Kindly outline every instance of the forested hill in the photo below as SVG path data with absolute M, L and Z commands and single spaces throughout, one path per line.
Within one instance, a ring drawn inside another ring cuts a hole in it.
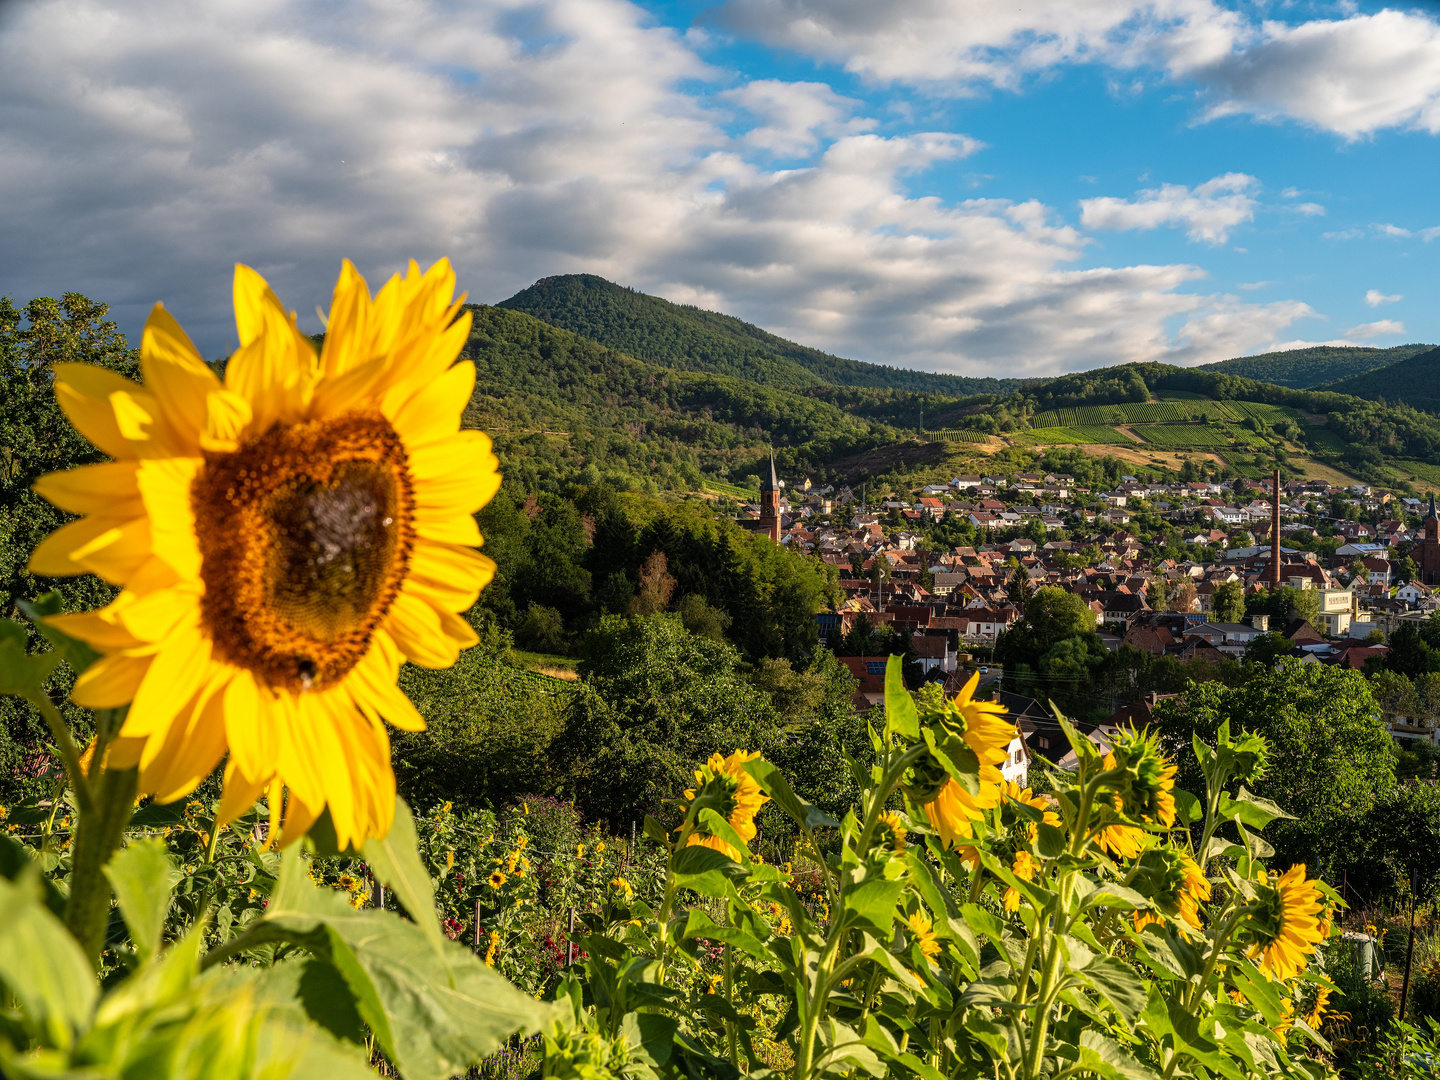
M 1241 357 L 1204 365 L 1200 369 L 1300 389 L 1314 388 L 1398 363 L 1433 348 L 1424 344 L 1408 344 L 1385 349 L 1365 347 L 1320 346 Z M 1350 390 L 1346 391 L 1368 397 L 1372 395 Z
M 883 421 L 853 414 L 826 400 L 721 374 L 677 370 L 639 360 L 521 312 L 477 304 L 469 308 L 475 322 L 464 353 L 477 364 L 476 386 L 465 423 L 494 433 L 509 473 L 525 486 L 548 486 L 588 462 L 601 462 L 612 485 L 623 489 L 644 481 L 679 490 L 698 490 L 702 473 L 744 483 L 773 445 L 780 468 L 792 475 L 809 471 L 827 462 L 894 441 L 898 432 Z
M 1414 408 L 1440 413 L 1440 348 L 1432 348 L 1395 364 L 1329 383 L 1323 389 L 1370 399 L 1404 403 Z
M 520 311 L 643 360 L 668 367 L 729 375 L 771 386 L 797 389 L 827 385 L 882 388 L 960 397 L 982 393 L 1009 393 L 1020 381 L 962 377 L 911 370 L 844 359 L 785 340 L 734 317 L 668 301 L 620 286 L 595 275 L 565 275 L 543 279 L 497 306 Z

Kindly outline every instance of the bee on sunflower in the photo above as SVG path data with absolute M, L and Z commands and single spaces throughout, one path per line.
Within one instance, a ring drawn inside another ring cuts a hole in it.
M 233 820 L 265 794 L 286 844 L 328 810 L 341 847 L 389 834 L 396 788 L 384 721 L 403 730 L 422 730 L 425 722 L 395 683 L 403 662 L 443 669 L 478 639 L 460 616 L 495 573 L 472 516 L 499 488 L 498 464 L 486 434 L 459 429 L 476 378 L 472 362 L 456 362 L 472 321 L 453 297 L 456 276 L 443 259 L 423 275 L 414 263 L 372 297 L 365 281 L 348 261 L 341 268 L 319 354 L 258 273 L 237 265 L 233 296 L 239 344 L 219 378 L 162 305 L 152 309 L 140 345 L 143 387 L 101 367 L 56 364 L 55 396 L 74 426 L 113 461 L 42 476 L 35 489 L 60 508 L 82 517 L 51 534 L 32 554 L 30 570 L 45 577 L 92 573 L 123 589 L 104 609 L 50 617 L 51 624 L 103 654 L 74 684 L 73 701 L 94 709 L 130 707 L 106 764 L 139 768 L 139 790 L 165 803 L 185 796 L 228 755 L 217 825 Z
M 695 771 L 697 787 L 684 792 L 686 803 L 693 803 L 697 798 L 709 800 L 712 807 L 746 844 L 758 834 L 753 817 L 769 799 L 752 776 L 743 767 L 745 763 L 760 758 L 759 752 L 745 752 L 738 749 L 727 758 L 715 752 L 706 763 Z M 726 841 L 707 832 L 702 822 L 697 820 L 685 846 L 705 846 L 721 852 L 737 862 L 742 854 Z
M 1324 939 L 1322 918 L 1326 905 L 1320 881 L 1305 878 L 1305 864 L 1295 864 L 1276 879 L 1263 869 L 1255 885 L 1256 898 L 1249 906 L 1249 917 L 1243 933 L 1251 941 L 1247 955 L 1252 959 L 1259 958 L 1258 968 L 1267 978 L 1284 981 L 1293 978 L 1305 969 L 1319 942 Z

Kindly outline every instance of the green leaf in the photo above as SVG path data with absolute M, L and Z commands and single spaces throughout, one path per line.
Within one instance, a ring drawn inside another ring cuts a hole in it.
M 682 934 L 682 938 L 701 938 L 726 942 L 763 961 L 773 960 L 769 949 L 757 938 L 746 930 L 735 927 L 718 925 L 699 907 L 689 909 L 686 925 Z
M 171 905 L 171 893 L 182 876 L 161 838 L 154 837 L 133 843 L 115 853 L 103 870 L 118 900 L 121 913 L 140 958 L 147 959 L 158 950 L 165 920 Z
M 884 699 L 887 731 L 912 740 L 918 739 L 920 734 L 918 715 L 913 698 L 905 687 L 902 674 L 903 658 L 892 654 L 887 662 Z
M 43 691 L 43 687 L 62 657 L 54 650 L 36 656 L 26 653 L 23 629 L 5 619 L 0 621 L 20 629 L 21 636 L 18 642 L 8 628 L 0 638 L 0 693 L 23 697 L 27 697 Z
M 904 889 L 904 883 L 899 881 L 869 880 L 852 889 L 848 889 L 841 898 L 841 919 L 848 926 L 867 926 L 884 937 L 891 933 L 896 905 Z
M 345 898 L 334 891 L 317 889 L 309 880 L 296 849 L 287 850 L 266 914 L 238 937 L 205 958 L 208 965 L 259 946 L 279 942 L 298 944 L 335 967 L 349 988 L 357 1009 L 405 1080 L 443 1080 L 476 1064 L 514 1033 L 535 1031 L 544 1023 L 551 1009 L 517 990 L 465 948 L 447 940 L 438 950 L 422 929 L 392 913 L 373 909 L 352 910 Z
M 669 1061 L 674 1047 L 675 1036 L 680 1022 L 675 1018 L 653 1013 L 631 1013 L 626 1014 L 621 1028 L 633 1057 L 655 1067 L 663 1066 Z
M 391 888 L 408 913 L 438 948 L 445 939 L 435 909 L 433 880 L 419 857 L 416 830 L 410 808 L 402 798 L 397 797 L 392 828 L 383 840 L 368 838 L 363 847 L 363 854 L 371 869 L 383 884 Z
M 822 827 L 839 827 L 839 822 L 818 808 L 799 797 L 793 790 L 788 781 L 776 766 L 761 757 L 745 763 L 743 767 L 781 809 L 803 827 L 811 829 Z
M 1192 824 L 1200 821 L 1204 815 L 1204 809 L 1200 800 L 1193 793 L 1177 788 L 1173 792 L 1176 803 L 1177 815 L 1183 824 Z
M 1081 910 L 1096 907 L 1111 907 L 1123 910 L 1146 909 L 1151 905 L 1146 898 L 1134 890 L 1113 882 L 1106 882 L 1099 885 L 1081 900 Z
M 1101 1076 L 1123 1078 L 1127 1080 L 1155 1080 L 1160 1075 L 1138 1061 L 1111 1038 L 1099 1031 L 1088 1029 L 1082 1032 L 1080 1038 L 1080 1065 Z
M 1285 811 L 1272 801 L 1254 795 L 1242 785 L 1233 800 L 1226 791 L 1221 793 L 1219 801 L 1219 813 L 1222 818 L 1233 818 L 1256 830 L 1264 829 L 1271 821 L 1278 819 L 1293 819 L 1293 815 Z
M 32 870 L 36 861 L 30 848 L 0 831 L 0 877 L 8 881 L 15 882 Z M 64 920 L 67 900 L 50 878 L 40 877 L 43 902 L 47 909 L 59 919 Z M 12 813 L 11 821 L 16 817 Z
M 18 1006 L 22 1022 L 33 1038 L 49 1047 L 67 1049 L 90 1022 L 98 991 L 93 971 L 75 939 L 43 903 L 39 872 L 33 869 L 13 881 L 0 880 L 0 979 Z
M 706 846 L 695 844 L 683 848 L 675 854 L 672 866 L 676 875 L 690 875 L 701 874 L 717 869 L 729 876 L 744 876 L 745 870 L 741 865 L 722 852 Z
M 77 676 L 82 673 L 102 655 L 86 643 L 67 634 L 44 621 L 47 616 L 61 614 L 64 610 L 63 599 L 58 591 L 51 590 L 33 602 L 19 601 L 17 606 L 35 625 L 44 638 L 51 644 L 58 656 L 68 664 Z
M 1104 1000 L 1114 1007 L 1127 1023 L 1133 1024 L 1136 1018 L 1145 1007 L 1147 994 L 1146 987 L 1127 964 L 1115 957 L 1102 956 L 1088 965 L 1079 973 Z

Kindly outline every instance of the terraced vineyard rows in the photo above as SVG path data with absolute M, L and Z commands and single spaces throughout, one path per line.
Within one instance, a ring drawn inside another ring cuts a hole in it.
M 1038 445 L 1133 444 L 1133 441 L 1112 427 L 1100 425 L 1086 426 L 1033 428 L 1016 436 L 1014 440 L 1018 445 Z
M 1168 401 L 1082 407 L 1044 411 L 1031 418 L 1035 428 L 1074 428 L 1101 425 L 1127 424 L 1174 423 L 1205 419 L 1226 422 L 1238 422 L 1251 414 L 1272 423 L 1289 418 L 1291 414 L 1279 407 L 1250 402 L 1224 402 L 1209 400 Z
M 1133 430 L 1150 444 L 1169 447 L 1227 447 L 1231 445 L 1225 429 L 1201 424 L 1159 424 L 1133 427 Z
M 926 441 L 955 441 L 969 443 L 984 443 L 989 436 L 982 432 L 972 429 L 942 429 L 944 430 L 925 432 Z

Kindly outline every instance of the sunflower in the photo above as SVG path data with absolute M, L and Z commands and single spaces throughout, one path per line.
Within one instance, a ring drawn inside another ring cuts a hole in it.
M 896 853 L 904 852 L 906 845 L 907 828 L 898 812 L 889 809 L 879 814 L 877 820 L 877 845 Z
M 980 678 L 977 671 L 953 699 L 934 702 L 923 695 L 919 702 L 921 721 L 933 724 L 963 738 L 980 763 L 980 778 L 982 782 L 1000 784 L 1003 778 L 996 767 L 1006 759 L 1008 746 L 1017 733 L 1013 723 L 1000 718 L 1008 711 L 1004 705 L 973 698 Z
M 695 773 L 697 788 L 685 791 L 685 799 L 692 802 L 698 797 L 714 798 L 716 812 L 726 819 L 732 829 L 747 843 L 758 833 L 753 820 L 756 813 L 768 799 L 755 780 L 743 767 L 745 763 L 760 758 L 759 752 L 745 752 L 737 749 L 729 758 L 716 753 Z M 687 841 L 687 846 L 705 846 L 721 852 L 738 862 L 741 855 L 731 844 L 705 831 L 703 825 L 699 821 Z
M 1157 823 L 1167 828 L 1173 826 L 1176 816 L 1174 780 L 1178 767 L 1162 754 L 1157 739 L 1147 731 L 1142 732 L 1132 729 L 1117 733 L 1113 750 L 1104 759 L 1104 770 L 1115 774 L 1109 784 L 1121 801 L 1118 809 L 1131 818 L 1149 823 Z
M 623 877 L 617 876 L 610 881 L 610 886 L 618 892 L 627 897 L 633 895 L 633 889 L 629 882 Z
M 492 889 L 497 890 L 503 887 L 507 879 L 506 874 L 499 870 L 495 870 L 489 876 L 487 880 Z
M 1155 885 L 1149 896 L 1158 910 L 1180 921 L 1182 933 L 1188 928 L 1198 930 L 1202 927 L 1198 903 L 1211 899 L 1211 886 L 1200 867 L 1186 851 L 1167 846 L 1159 846 L 1145 853 L 1141 868 L 1152 870 Z M 1139 931 L 1149 924 L 1160 924 L 1164 921 L 1156 911 L 1136 910 L 1133 917 L 1135 929 Z
M 347 261 L 337 283 L 320 354 L 255 270 L 238 265 L 233 286 L 239 346 L 218 379 L 165 308 L 155 305 L 140 345 L 144 387 L 97 366 L 55 364 L 56 398 L 75 427 L 114 461 L 43 476 L 35 489 L 61 509 L 84 516 L 52 533 L 32 554 L 30 570 L 46 577 L 94 573 L 124 590 L 102 610 L 51 617 L 52 624 L 104 654 L 76 682 L 72 698 L 85 707 L 130 709 L 107 764 L 117 768 L 139 765 L 141 792 L 169 802 L 191 792 L 229 751 L 219 821 L 231 821 L 267 792 L 289 843 L 328 808 L 341 846 L 388 834 L 396 801 L 385 721 L 404 730 L 423 730 L 424 720 L 395 684 L 402 662 L 443 669 L 477 638 L 458 613 L 468 608 L 494 573 L 473 518 L 501 482 L 488 436 L 458 427 L 476 377 L 471 362 L 453 363 L 469 334 L 470 318 L 453 299 L 454 273 L 443 259 L 422 276 L 414 263 L 372 298 L 364 280 Z
M 932 920 L 922 911 L 917 911 L 907 917 L 907 923 L 927 960 L 932 960 L 941 953 L 942 947 L 935 934 Z
M 1305 879 L 1305 864 L 1296 864 L 1272 883 L 1262 870 L 1257 899 L 1251 906 L 1253 919 L 1249 931 L 1254 941 L 1247 955 L 1260 958 L 1259 969 L 1267 978 L 1287 980 L 1302 972 L 1322 937 L 1320 919 L 1325 906 L 1318 881 Z
M 1015 854 L 1011 870 L 1015 876 L 1029 882 L 1034 881 L 1037 865 L 1028 850 L 1020 849 Z M 1021 894 L 1017 888 L 1009 886 L 1003 897 L 1003 902 L 1006 910 L 1013 913 L 1019 910 Z
M 956 779 L 950 776 L 935 798 L 923 804 L 922 808 L 931 827 L 947 847 L 955 846 L 959 841 L 971 839 L 974 835 L 973 823 L 982 819 L 985 811 L 999 805 L 1001 788 L 996 784 L 981 784 L 979 792 L 974 796 Z
M 484 958 L 484 962 L 487 967 L 494 967 L 495 959 L 501 937 L 497 931 L 491 931 L 488 936 L 488 947 Z

